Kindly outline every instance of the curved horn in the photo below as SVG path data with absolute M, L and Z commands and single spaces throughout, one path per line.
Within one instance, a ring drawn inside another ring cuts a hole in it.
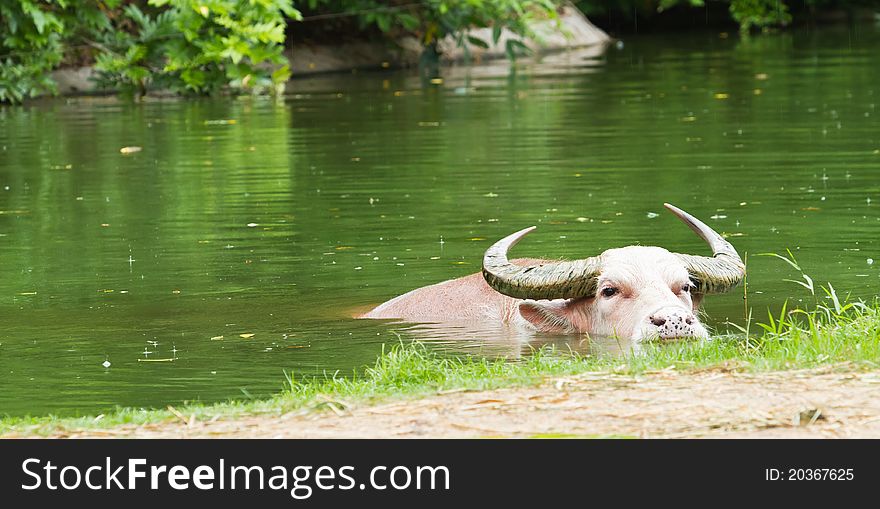
M 664 206 L 691 228 L 695 233 L 709 245 L 713 252 L 713 257 L 700 256 L 675 253 L 684 263 L 691 276 L 695 281 L 698 293 L 722 293 L 730 290 L 739 284 L 745 276 L 745 265 L 733 246 L 720 235 L 701 221 L 684 211 L 668 203 L 664 203 Z
M 488 284 L 498 292 L 511 297 L 523 299 L 546 299 L 573 298 L 591 296 L 596 292 L 597 280 L 600 270 L 600 262 L 598 258 L 592 257 L 584 260 L 551 262 L 530 266 L 521 266 L 513 264 L 507 259 L 507 251 L 526 235 L 537 228 L 533 226 L 514 233 L 498 241 L 485 252 L 483 263 L 483 275 Z

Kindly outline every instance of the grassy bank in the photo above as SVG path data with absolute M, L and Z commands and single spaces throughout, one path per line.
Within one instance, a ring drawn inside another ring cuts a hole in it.
M 8 417 L 0 420 L 0 434 L 43 434 L 71 429 L 98 429 L 127 424 L 141 424 L 194 419 L 201 422 L 247 415 L 278 415 L 291 411 L 340 411 L 351 405 L 364 405 L 393 398 L 412 398 L 454 390 L 476 390 L 537 385 L 549 378 L 588 372 L 602 372 L 635 375 L 670 369 L 689 371 L 718 368 L 746 371 L 772 371 L 810 368 L 833 365 L 843 370 L 868 370 L 880 367 L 880 304 L 840 303 L 832 291 L 828 296 L 832 306 L 819 306 L 815 311 L 785 310 L 764 322 L 753 322 L 738 336 L 717 337 L 707 342 L 683 342 L 671 344 L 647 344 L 639 354 L 623 358 L 581 356 L 541 349 L 522 361 L 509 362 L 476 358 L 447 358 L 429 351 L 419 344 L 399 344 L 380 356 L 374 365 L 355 377 L 333 377 L 296 381 L 289 379 L 287 390 L 269 399 L 229 402 L 210 405 L 198 404 L 160 410 L 121 408 L 107 415 L 74 418 L 40 417 Z

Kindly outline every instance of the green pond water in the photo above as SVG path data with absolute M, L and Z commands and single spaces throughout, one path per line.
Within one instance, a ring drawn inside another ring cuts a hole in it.
M 880 287 L 878 236 L 880 221 L 880 28 L 868 25 L 738 39 L 713 33 L 630 37 L 604 53 L 590 49 L 517 64 L 443 70 L 443 83 L 422 79 L 417 71 L 365 72 L 295 81 L 286 99 L 151 100 L 136 104 L 110 98 L 66 98 L 0 110 L 0 415 L 93 414 L 124 406 L 161 407 L 186 401 L 257 397 L 282 390 L 285 370 L 299 376 L 352 371 L 374 361 L 384 345 L 419 337 L 444 352 L 516 357 L 529 351 L 529 339 L 495 327 L 462 324 L 440 327 L 351 319 L 352 314 L 414 288 L 478 271 L 483 251 L 495 240 L 533 223 L 540 227 L 514 250 L 514 255 L 576 258 L 636 242 L 705 255 L 705 245 L 661 206 L 665 200 L 683 207 L 726 235 L 749 261 L 749 304 L 760 317 L 787 298 L 809 306 L 814 300 L 803 288 L 782 279 L 801 276 L 779 260 L 754 255 L 791 249 L 808 275 L 860 298 L 873 298 Z M 743 320 L 743 294 L 739 291 L 706 299 L 707 322 L 722 332 Z M 119 150 L 134 145 L 143 149 L 126 155 Z

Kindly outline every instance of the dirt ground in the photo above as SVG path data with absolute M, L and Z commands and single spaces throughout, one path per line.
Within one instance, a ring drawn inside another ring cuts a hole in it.
M 174 437 L 309 438 L 313 437 L 354 438 L 490 437 L 577 436 L 798 438 L 815 437 L 880 437 L 880 372 L 839 372 L 840 366 L 825 369 L 749 374 L 715 369 L 696 373 L 664 371 L 637 376 L 610 375 L 606 373 L 588 373 L 570 377 L 549 379 L 540 387 L 450 392 L 420 399 L 397 400 L 376 405 L 359 405 L 327 400 L 322 411 L 311 410 L 272 416 L 264 415 L 202 423 L 180 414 L 178 422 L 60 433 L 58 437 Z

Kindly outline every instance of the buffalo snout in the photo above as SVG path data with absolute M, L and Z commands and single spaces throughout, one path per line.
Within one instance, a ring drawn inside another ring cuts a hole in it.
M 674 339 L 692 337 L 700 337 L 705 335 L 705 331 L 692 312 L 680 307 L 666 307 L 658 310 L 650 315 L 648 319 L 650 324 L 649 329 L 652 333 L 650 335 L 658 337 L 661 339 Z

